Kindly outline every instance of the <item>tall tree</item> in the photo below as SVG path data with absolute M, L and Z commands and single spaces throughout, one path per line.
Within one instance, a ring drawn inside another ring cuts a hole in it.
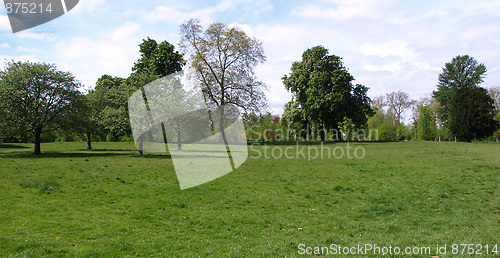
M 417 131 L 418 139 L 424 141 L 430 141 L 435 140 L 436 136 L 437 126 L 433 117 L 431 109 L 427 106 L 421 106 L 419 109 L 419 115 L 417 127 Z
M 254 38 L 249 37 L 244 31 L 236 27 L 231 27 L 222 23 L 213 23 L 204 32 L 199 20 L 192 19 L 181 25 L 181 46 L 190 56 L 190 67 L 194 73 L 194 77 L 200 83 L 203 93 L 210 104 L 218 109 L 221 140 L 223 140 L 230 156 L 229 148 L 224 129 L 225 127 L 226 108 L 238 108 L 247 111 L 257 111 L 265 109 L 266 105 L 264 92 L 265 84 L 257 79 L 254 70 L 256 65 L 265 61 L 266 59 L 261 42 Z
M 0 109 L 2 113 L 1 127 L 6 131 L 17 132 L 27 131 L 32 133 L 34 137 L 34 154 L 41 155 L 41 136 L 43 132 L 55 130 L 65 124 L 73 111 L 72 107 L 79 101 L 80 92 L 78 90 L 80 84 L 71 73 L 58 70 L 54 64 L 25 62 L 15 62 L 7 62 L 4 70 L 0 71 Z
M 443 70 L 439 75 L 438 89 L 432 93 L 439 103 L 439 110 L 438 108 L 439 119 L 446 125 L 448 124 L 450 117 L 449 117 L 452 106 L 452 99 L 456 91 L 461 88 L 472 87 L 478 87 L 484 80 L 487 70 L 484 64 L 479 62 L 474 58 L 468 55 L 460 55 L 453 58 L 451 62 L 446 63 Z
M 181 46 L 190 56 L 190 67 L 194 70 L 196 78 L 198 79 L 207 98 L 210 102 L 218 107 L 225 105 L 234 105 L 247 111 L 259 111 L 266 107 L 265 96 L 263 90 L 266 89 L 266 85 L 255 77 L 254 69 L 256 65 L 266 60 L 262 44 L 259 40 L 250 37 L 242 30 L 236 27 L 231 27 L 222 23 L 213 23 L 204 32 L 199 20 L 192 19 L 181 25 L 182 40 L 181 38 Z
M 132 90 L 128 85 L 124 83 L 125 79 L 118 77 L 113 77 L 109 75 L 103 75 L 97 80 L 95 90 L 90 92 L 90 94 L 95 94 L 95 102 L 94 104 L 97 108 L 98 112 L 95 119 L 97 123 L 113 135 L 113 141 L 118 141 L 120 135 L 125 133 L 130 130 L 127 108 L 127 102 Z
M 141 54 L 141 58 L 134 64 L 133 71 L 129 78 L 127 78 L 126 82 L 132 89 L 137 90 L 149 83 L 155 80 L 173 73 L 180 72 L 185 64 L 185 61 L 182 54 L 175 50 L 174 46 L 165 40 L 159 44 L 155 40 L 148 37 L 139 46 L 139 50 Z M 143 147 L 144 135 L 138 138 L 139 142 L 139 155 L 143 155 Z
M 401 122 L 402 114 L 403 114 L 405 110 L 412 106 L 413 102 L 414 102 L 410 97 L 408 93 L 397 91 L 398 92 L 393 92 L 386 94 L 386 102 L 388 106 L 396 116 L 396 122 L 398 126 Z
M 488 94 L 486 89 L 479 87 L 467 87 L 458 89 L 452 99 L 450 114 L 450 129 L 453 135 L 460 140 L 469 142 L 474 139 L 476 140 L 491 136 L 499 127 L 498 121 L 495 121 L 494 118 L 497 113 L 494 106 L 494 101 Z
M 340 56 L 333 55 L 329 55 L 327 49 L 322 46 L 316 46 L 305 51 L 302 56 L 302 61 L 293 63 L 290 75 L 285 75 L 282 79 L 286 89 L 292 93 L 295 100 L 299 103 L 303 110 L 305 119 L 310 122 L 318 125 L 320 129 L 324 126 L 328 128 L 338 129 L 338 123 L 343 121 L 344 117 L 350 118 L 357 127 L 364 127 L 368 119 L 367 117 L 373 115 L 373 110 L 370 105 L 370 99 L 367 95 L 368 88 L 359 84 L 355 85 L 351 84 L 354 79 L 344 66 Z M 324 140 L 325 136 L 323 132 L 320 139 Z

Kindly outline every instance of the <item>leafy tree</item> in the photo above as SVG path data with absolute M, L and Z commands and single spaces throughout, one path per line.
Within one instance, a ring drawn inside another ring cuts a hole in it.
M 433 92 L 433 96 L 439 103 L 439 108 L 438 110 L 439 118 L 446 126 L 449 122 L 450 118 L 450 111 L 452 108 L 452 99 L 456 91 L 461 88 L 472 87 L 476 87 L 484 81 L 487 70 L 483 63 L 478 63 L 476 59 L 467 55 L 460 55 L 453 58 L 451 62 L 445 64 L 442 71 L 439 75 L 438 90 Z
M 379 140 L 384 141 L 394 141 L 396 137 L 396 133 L 394 127 L 395 126 L 391 123 L 386 121 L 377 128 Z
M 280 121 L 282 128 L 289 133 L 295 133 L 307 127 L 307 121 L 304 116 L 303 110 L 300 106 L 300 102 L 293 100 L 286 103 L 284 107 L 284 112 Z M 305 137 L 307 135 L 302 135 Z
M 3 131 L 10 133 L 15 132 L 22 132 L 26 131 L 32 133 L 34 137 L 34 154 L 41 155 L 41 133 L 55 130 L 67 123 L 73 111 L 72 107 L 78 103 L 80 94 L 78 90 L 80 84 L 71 73 L 58 70 L 54 64 L 25 62 L 11 62 L 7 62 L 4 70 L 0 71 L 0 110 L 2 117 L 0 121 Z
M 418 139 L 424 141 L 430 141 L 435 140 L 436 136 L 437 126 L 434 119 L 432 115 L 432 112 L 429 106 L 421 106 L 419 109 L 419 116 L 418 120 L 417 131 Z
M 406 125 L 402 123 L 401 123 L 397 126 L 396 131 L 396 139 L 399 140 L 410 140 L 411 138 L 411 129 Z
M 339 122 L 338 125 L 339 128 L 342 133 L 346 135 L 346 139 L 348 143 L 351 136 L 352 136 L 356 127 L 350 118 L 344 117 L 343 122 Z
M 126 79 L 125 83 L 133 90 L 137 90 L 149 83 L 173 73 L 180 72 L 185 64 L 185 61 L 182 54 L 175 50 L 174 46 L 165 40 L 159 44 L 155 40 L 148 37 L 139 45 L 140 49 L 141 57 L 134 65 L 132 69 L 134 72 Z M 144 136 L 139 136 L 139 155 L 143 155 L 143 146 Z M 181 142 L 180 135 L 177 137 L 179 141 L 178 149 L 181 150 L 180 140 Z M 176 125 L 180 126 L 184 123 L 177 121 Z M 180 134 L 180 128 L 177 130 Z
M 94 120 L 96 111 L 93 101 L 93 95 L 89 93 L 85 95 L 79 95 L 79 101 L 72 106 L 73 111 L 68 118 L 68 122 L 61 128 L 63 133 L 69 134 L 74 133 L 84 137 L 87 142 L 87 149 L 90 150 L 92 149 L 92 142 L 91 138 L 93 133 L 98 129 L 97 121 Z
M 97 80 L 95 90 L 90 92 L 90 94 L 94 94 L 95 100 L 94 104 L 98 111 L 96 114 L 95 121 L 106 130 L 110 132 L 113 136 L 113 141 L 117 142 L 119 140 L 119 136 L 124 134 L 130 130 L 127 108 L 127 102 L 132 90 L 128 85 L 124 83 L 125 79 L 118 77 L 113 77 L 109 75 L 103 75 Z
M 163 77 L 173 73 L 181 71 L 185 61 L 182 54 L 175 50 L 175 46 L 164 40 L 159 45 L 155 40 L 148 37 L 139 45 L 140 49 L 141 57 L 134 65 L 132 70 L 137 73 L 144 73 L 148 74 L 152 72 L 154 74 Z
M 494 119 L 496 112 L 494 105 L 494 101 L 488 94 L 486 89 L 479 87 L 466 87 L 464 88 L 457 89 L 452 99 L 450 114 L 450 129 L 453 135 L 461 141 L 465 141 L 469 142 L 473 139 L 480 139 L 491 136 L 497 129 L 499 125 Z
M 368 117 L 372 115 L 373 111 L 370 105 L 370 99 L 367 95 L 368 88 L 362 85 L 358 84 L 354 86 L 352 82 L 354 79 L 343 65 L 341 57 L 334 55 L 329 55 L 327 49 L 321 46 L 316 46 L 305 51 L 302 56 L 302 61 L 293 63 L 290 75 L 285 75 L 282 79 L 286 89 L 292 93 L 294 98 L 300 105 L 303 111 L 304 117 L 307 121 L 318 125 L 322 129 L 324 125 L 328 128 L 338 129 L 338 123 L 343 121 L 344 116 L 350 118 L 357 127 L 362 127 L 366 124 Z M 321 134 L 321 139 L 325 140 L 325 135 Z

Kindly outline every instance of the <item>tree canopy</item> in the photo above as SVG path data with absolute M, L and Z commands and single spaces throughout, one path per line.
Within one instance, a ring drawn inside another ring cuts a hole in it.
M 297 101 L 302 110 L 304 119 L 309 123 L 317 124 L 320 127 L 325 126 L 329 128 L 338 128 L 339 123 L 343 122 L 344 117 L 350 118 L 357 127 L 362 127 L 366 125 L 368 117 L 372 115 L 373 111 L 370 105 L 370 99 L 367 95 L 368 87 L 359 84 L 355 85 L 352 84 L 354 78 L 347 70 L 344 66 L 341 57 L 334 55 L 329 55 L 328 50 L 322 46 L 316 46 L 305 51 L 302 56 L 302 61 L 292 63 L 291 74 L 285 75 L 282 79 L 287 90 L 291 92 L 293 96 L 293 101 Z
M 140 49 L 141 57 L 133 66 L 132 70 L 137 73 L 151 73 L 158 75 L 160 78 L 176 72 L 181 71 L 185 63 L 185 61 L 182 54 L 175 50 L 175 46 L 164 40 L 159 45 L 157 41 L 148 37 L 147 39 L 143 39 L 143 42 L 139 45 Z
M 13 133 L 22 131 L 26 131 L 32 133 L 34 137 L 34 154 L 41 154 L 41 133 L 48 131 L 53 131 L 69 122 L 73 108 L 77 104 L 80 99 L 80 93 L 78 90 L 80 84 L 71 73 L 60 71 L 54 64 L 25 62 L 15 62 L 7 62 L 4 70 L 0 71 L 0 109 L 2 120 L 0 121 L 3 133 Z
M 468 87 L 477 87 L 483 82 L 487 71 L 486 67 L 483 63 L 479 63 L 476 59 L 468 55 L 460 55 L 455 57 L 443 67 L 442 71 L 439 75 L 437 89 L 433 94 L 436 99 L 439 103 L 439 108 L 438 110 L 439 118 L 446 126 L 449 121 L 450 110 L 452 107 L 452 99 L 457 89 Z
M 474 139 L 480 139 L 491 136 L 496 131 L 499 126 L 498 122 L 494 118 L 497 112 L 494 106 L 494 101 L 488 94 L 486 89 L 479 87 L 465 87 L 456 90 L 451 102 L 450 117 L 450 122 L 449 124 L 452 134 L 460 140 L 469 142 Z
M 181 25 L 181 46 L 190 56 L 190 66 L 194 72 L 194 76 L 199 82 L 208 101 L 215 106 L 234 105 L 246 111 L 256 111 L 263 110 L 266 106 L 264 91 L 266 87 L 264 83 L 258 80 L 254 72 L 255 66 L 267 60 L 261 42 L 254 38 L 249 37 L 244 31 L 236 27 L 231 27 L 222 23 L 213 23 L 204 32 L 199 20 L 192 19 Z

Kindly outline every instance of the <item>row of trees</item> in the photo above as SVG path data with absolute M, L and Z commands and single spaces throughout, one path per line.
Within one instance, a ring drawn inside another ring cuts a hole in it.
M 90 150 L 92 139 L 104 140 L 110 136 L 116 142 L 120 137 L 130 138 L 131 129 L 127 104 L 129 97 L 143 86 L 157 79 L 181 70 L 185 68 L 191 75 L 191 79 L 197 83 L 204 95 L 207 109 L 219 112 L 220 128 L 225 128 L 224 110 L 232 106 L 245 111 L 259 112 L 265 108 L 266 103 L 263 91 L 266 86 L 256 78 L 253 70 L 256 65 L 264 61 L 265 57 L 261 42 L 247 36 L 240 28 L 231 28 L 221 23 L 214 23 L 204 30 L 198 20 L 189 20 L 181 26 L 182 39 L 181 46 L 183 53 L 176 52 L 173 45 L 165 41 L 158 44 L 155 40 L 148 38 L 138 46 L 142 57 L 133 65 L 131 75 L 126 78 L 114 77 L 110 75 L 103 75 L 98 79 L 94 88 L 83 94 L 77 90 L 82 87 L 71 73 L 59 71 L 54 64 L 23 62 L 7 62 L 5 69 L 0 72 L 0 138 L 4 141 L 23 141 L 32 137 L 35 144 L 34 153 L 40 155 L 42 135 L 57 132 L 57 134 L 75 134 L 86 138 Z M 224 130 L 220 130 L 226 143 Z M 188 60 L 184 60 L 184 55 L 189 56 Z
M 181 46 L 183 53 L 176 51 L 173 45 L 165 41 L 158 44 L 155 40 L 147 38 L 139 45 L 140 59 L 133 64 L 132 72 L 127 79 L 104 74 L 98 79 L 94 88 L 83 94 L 77 89 L 82 87 L 71 73 L 59 71 L 54 64 L 23 62 L 7 62 L 4 70 L 0 71 L 0 139 L 9 140 L 32 138 L 35 144 L 34 153 L 40 154 L 42 137 L 51 133 L 76 135 L 86 138 L 90 150 L 92 139 L 117 141 L 121 138 L 130 139 L 131 131 L 127 102 L 131 95 L 147 84 L 160 78 L 184 69 L 202 90 L 209 112 L 218 112 L 222 140 L 227 143 L 224 132 L 225 125 L 224 116 L 227 105 L 243 111 L 248 138 L 276 139 L 284 136 L 297 138 L 296 132 L 307 131 L 298 137 L 309 138 L 309 133 L 316 131 L 320 140 L 325 140 L 327 135 L 337 140 L 342 140 L 342 133 L 356 129 L 377 129 L 380 140 L 419 139 L 423 140 L 452 139 L 467 141 L 489 137 L 499 128 L 499 88 L 491 88 L 490 92 L 478 86 L 484 79 L 486 67 L 469 56 L 458 56 L 445 65 L 439 77 L 438 89 L 430 97 L 415 101 L 406 93 L 398 91 L 371 100 L 367 95 L 368 87 L 358 84 L 353 84 L 354 78 L 343 64 L 341 57 L 329 54 L 326 48 L 318 46 L 305 50 L 301 60 L 292 64 L 290 74 L 285 75 L 282 80 L 287 90 L 292 93 L 292 98 L 285 106 L 282 119 L 261 112 L 267 108 L 263 90 L 267 87 L 254 75 L 254 66 L 266 60 L 261 42 L 246 35 L 241 29 L 229 27 L 221 23 L 214 23 L 204 30 L 198 20 L 189 20 L 181 26 Z M 413 112 L 409 123 L 405 124 L 404 114 L 411 108 Z M 179 149 L 182 140 L 180 134 L 181 129 L 177 128 Z
M 483 81 L 486 71 L 484 64 L 480 64 L 471 56 L 457 56 L 450 62 L 445 64 L 442 72 L 439 76 L 438 89 L 432 95 L 416 100 L 411 99 L 408 94 L 400 91 L 387 94 L 374 99 L 372 105 L 376 111 L 375 115 L 369 119 L 368 124 L 369 128 L 378 129 L 380 140 L 408 140 L 412 139 L 427 140 L 452 140 L 469 141 L 481 139 L 495 135 L 498 141 L 500 137 L 498 122 L 500 118 L 498 111 L 500 107 L 500 87 L 492 87 L 487 90 L 478 86 Z M 402 119 L 402 113 L 411 108 L 411 117 L 406 125 Z

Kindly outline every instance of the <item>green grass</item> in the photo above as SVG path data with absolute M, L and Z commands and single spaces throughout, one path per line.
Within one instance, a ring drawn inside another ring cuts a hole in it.
M 96 257 L 119 256 L 298 256 L 298 245 L 315 246 L 371 244 L 382 246 L 431 246 L 435 256 L 435 246 L 447 244 L 449 254 L 454 243 L 499 245 L 500 219 L 500 143 L 401 142 L 397 143 L 351 143 L 351 147 L 364 147 L 367 155 L 362 159 L 296 159 L 250 158 L 237 170 L 216 180 L 196 187 L 180 191 L 169 155 L 148 153 L 142 157 L 137 156 L 133 143 L 95 143 L 93 151 L 86 151 L 84 143 L 42 143 L 42 156 L 32 156 L 32 144 L 0 144 L 0 256 L 89 256 Z M 345 147 L 345 143 L 335 143 L 326 147 Z M 296 145 L 274 145 L 273 148 L 285 148 Z

